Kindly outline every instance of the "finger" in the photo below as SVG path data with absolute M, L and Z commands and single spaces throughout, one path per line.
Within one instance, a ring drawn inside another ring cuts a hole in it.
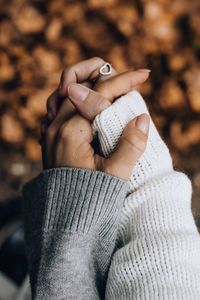
M 138 85 L 142 83 L 147 79 L 149 75 L 149 71 L 138 71 L 132 72 L 133 71 L 120 74 L 115 76 L 102 83 L 98 87 L 96 92 L 86 87 L 84 87 L 79 84 L 74 83 L 69 85 L 68 90 L 68 95 L 71 101 L 77 109 L 83 116 L 89 120 L 93 120 L 97 114 L 109 107 L 112 102 L 117 98 L 128 92 L 133 89 Z
M 112 70 L 111 74 L 105 75 L 99 74 L 99 70 L 101 69 L 96 69 L 96 71 L 94 73 L 95 79 L 93 81 L 94 85 L 93 83 L 93 89 L 95 89 L 98 85 L 99 84 L 105 81 L 106 81 L 111 78 L 117 75 L 118 73 L 112 66 Z M 96 77 L 95 75 L 96 72 Z
M 100 94 L 92 90 L 82 86 L 83 85 L 73 83 L 72 85 L 71 83 L 68 89 L 68 95 L 70 100 L 81 114 L 81 115 L 87 119 L 92 121 L 97 114 L 105 109 L 111 105 L 111 104 L 108 99 L 107 99 Z
M 56 89 L 49 97 L 47 100 L 47 113 L 49 122 L 52 122 L 55 118 L 61 105 L 62 104 L 64 99 L 60 95 L 58 91 L 58 89 Z M 84 81 L 86 82 L 82 82 L 81 84 L 89 88 L 92 88 L 92 84 L 90 82 Z M 75 108 L 74 109 L 75 111 Z
M 62 97 L 66 97 L 67 96 L 68 86 L 70 83 L 74 83 L 74 82 L 78 83 L 82 83 L 84 81 L 93 80 L 97 79 L 97 78 L 99 74 L 99 70 L 105 63 L 105 61 L 101 58 L 97 57 L 93 57 L 93 58 L 86 60 L 80 62 L 66 69 L 62 72 L 61 78 L 59 86 L 59 93 Z M 113 69 L 113 76 L 116 72 L 115 69 L 114 71 Z M 100 80 L 104 81 L 104 78 Z
M 98 113 L 107 108 L 110 104 L 108 100 L 113 101 L 116 94 L 111 93 L 111 98 L 107 99 L 104 97 L 96 93 L 85 87 L 85 90 L 90 91 L 89 96 L 85 102 L 81 101 L 76 96 L 71 99 L 72 103 L 69 101 L 64 101 L 58 109 L 59 111 L 49 131 L 51 137 L 55 137 L 57 131 L 61 124 L 74 114 L 75 114 L 75 109 L 72 102 L 76 107 L 87 119 L 92 120 Z M 133 87 L 133 83 L 140 83 L 147 77 L 144 71 L 140 71 L 136 72 L 126 72 L 128 78 L 130 73 L 134 73 L 133 77 L 137 75 L 137 78 L 133 78 L 133 80 L 129 86 Z M 55 94 L 51 97 L 50 97 L 48 106 L 50 111 L 51 103 L 57 99 L 57 95 Z M 103 86 L 107 81 L 101 84 L 101 89 L 103 93 L 104 91 Z M 115 84 L 112 81 L 111 87 L 115 88 Z M 125 81 L 126 77 L 122 74 L 122 75 Z M 116 83 L 118 84 L 118 75 Z M 128 90 L 124 89 L 125 93 Z M 113 80 L 109 79 L 108 81 Z M 81 85 L 75 85 L 80 86 Z
M 94 151 L 91 146 L 92 138 L 93 138 L 91 125 L 90 122 L 78 114 L 68 120 L 62 124 L 58 131 L 56 143 L 54 145 L 54 157 L 54 165 L 58 167 L 64 166 L 73 167 L 79 167 L 83 168 L 88 167 L 92 167 L 92 165 L 94 169 L 94 163 L 92 159 L 94 155 Z
M 100 83 L 96 86 L 95 91 L 99 92 L 100 94 L 106 98 L 111 102 L 112 102 L 117 98 L 127 93 L 133 89 L 134 89 L 139 85 L 143 83 L 148 79 L 150 72 L 150 70 L 146 69 L 140 69 L 142 70 L 132 71 L 128 71 L 117 75 L 113 77 L 102 83 Z
M 54 150 L 58 134 L 59 129 L 65 121 L 66 121 L 77 113 L 75 108 L 73 104 L 68 100 L 65 100 L 61 105 L 56 116 L 49 125 L 45 133 L 45 142 L 48 146 L 45 150 L 47 161 L 44 165 L 50 167 L 51 167 L 54 154 Z
M 56 143 L 58 132 L 63 123 L 64 123 L 69 119 L 74 116 L 77 112 L 76 108 L 71 101 L 70 102 L 68 98 L 63 99 L 60 104 L 57 108 L 57 112 L 55 116 L 52 116 L 52 113 L 49 118 L 48 116 L 48 121 L 51 117 L 51 121 L 48 122 L 51 124 L 49 124 L 46 136 L 47 141 L 48 145 L 48 149 L 46 149 L 46 156 L 49 157 L 49 162 L 50 160 L 50 156 L 52 159 L 53 155 L 53 151 L 55 143 Z M 55 93 L 48 99 L 48 107 L 49 111 L 52 111 L 51 106 L 55 105 L 55 101 L 58 99 Z M 88 84 L 86 82 L 85 84 L 85 89 Z
M 47 100 L 47 110 L 48 118 L 50 122 L 54 119 L 56 115 L 62 101 L 62 99 L 58 92 L 57 88 L 49 97 Z
M 108 173 L 116 176 L 126 180 L 130 179 L 133 169 L 137 161 L 141 156 L 145 150 L 147 143 L 150 120 L 150 118 L 147 114 L 143 114 L 130 121 L 125 128 L 121 137 L 118 145 L 115 151 L 109 158 L 105 159 L 105 169 L 104 171 Z
M 65 100 L 61 105 L 58 112 L 56 116 L 49 126 L 48 127 L 48 134 L 50 138 L 49 139 L 49 144 L 53 143 L 53 142 L 55 139 L 58 131 L 61 125 L 68 120 L 68 119 L 76 114 L 76 110 L 74 106 L 69 100 Z
M 95 83 L 94 89 L 100 93 L 106 98 L 112 102 L 118 97 L 134 88 L 138 85 L 142 83 L 148 78 L 149 74 L 149 70 L 139 70 L 134 72 L 132 71 L 117 75 L 116 76 L 117 72 L 113 69 L 112 75 L 106 76 L 102 76 L 98 77 L 98 79 Z M 49 121 L 52 121 L 55 117 L 63 101 L 63 97 L 61 97 L 59 91 L 55 90 L 50 96 L 47 101 L 47 109 Z M 66 78 L 69 82 L 65 84 L 69 86 L 70 82 L 73 82 L 73 77 L 75 71 L 77 77 L 78 75 L 80 80 L 82 78 L 79 75 L 80 70 L 77 64 L 77 71 L 75 65 L 69 72 Z M 89 81 L 85 81 L 81 84 L 91 89 L 92 85 Z M 95 73 L 98 70 L 96 69 L 91 76 L 96 76 Z M 72 72 L 72 78 L 69 80 L 70 72 Z M 85 62 L 82 62 L 79 64 L 83 63 Z
M 67 97 L 67 91 L 63 93 L 67 88 L 70 83 L 75 82 L 81 83 L 83 85 L 92 88 L 98 84 L 103 82 L 116 75 L 117 74 L 116 70 L 112 67 L 112 74 L 105 76 L 99 76 L 99 69 L 105 62 L 104 60 L 98 57 L 94 57 L 94 58 L 82 61 L 64 70 L 62 74 L 60 84 L 60 88 L 53 92 L 50 96 L 47 101 L 47 109 L 49 120 L 52 121 L 55 117 L 58 111 L 63 100 L 63 97 Z
M 48 118 L 49 122 L 52 122 L 56 116 L 61 105 L 64 99 L 60 95 L 58 91 L 58 89 L 56 89 L 49 97 L 47 100 L 47 110 Z M 103 76 L 97 76 L 93 84 L 91 82 L 87 81 L 81 82 L 82 85 L 87 87 L 90 88 L 97 88 L 98 84 L 103 82 L 116 75 L 117 73 L 113 68 L 113 71 L 111 75 Z M 75 108 L 74 106 L 74 110 L 75 112 Z

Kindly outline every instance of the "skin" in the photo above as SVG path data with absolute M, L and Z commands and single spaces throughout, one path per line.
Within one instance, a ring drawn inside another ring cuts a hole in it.
M 118 145 L 115 151 L 110 157 L 106 158 L 102 157 L 95 152 L 92 146 L 93 137 L 92 132 L 91 123 L 95 116 L 112 104 L 117 98 L 135 88 L 142 83 L 148 78 L 149 74 L 148 70 L 131 71 L 119 74 L 115 71 L 109 76 L 101 76 L 98 80 L 98 70 L 105 62 L 99 58 L 94 58 L 79 63 L 63 71 L 58 89 L 48 98 L 47 105 L 47 114 L 41 130 L 42 136 L 42 148 L 44 168 L 65 167 L 82 168 L 96 170 L 107 173 L 125 180 L 129 179 L 135 164 L 146 148 L 149 126 L 149 117 L 145 113 L 129 122 L 124 130 Z

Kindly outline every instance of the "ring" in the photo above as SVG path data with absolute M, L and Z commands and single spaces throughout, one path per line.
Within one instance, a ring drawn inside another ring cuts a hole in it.
M 112 73 L 112 67 L 110 63 L 106 63 L 100 68 L 99 73 L 99 74 L 104 76 L 109 75 L 113 74 Z

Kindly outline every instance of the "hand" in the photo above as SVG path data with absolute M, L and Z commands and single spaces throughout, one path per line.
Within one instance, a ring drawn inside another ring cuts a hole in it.
M 50 129 L 51 135 L 55 135 L 59 128 L 65 120 L 65 113 L 73 115 L 77 113 L 76 108 L 82 115 L 91 120 L 94 118 L 97 113 L 106 108 L 118 97 L 127 93 L 130 89 L 134 89 L 138 85 L 144 82 L 148 78 L 149 74 L 148 70 L 141 70 L 134 72 L 132 71 L 116 76 L 117 73 L 114 69 L 112 75 L 108 76 L 100 76 L 97 82 L 96 80 L 99 68 L 103 65 L 104 61 L 100 58 L 94 58 L 81 62 L 63 71 L 59 87 L 47 100 L 47 114 L 41 127 L 41 134 L 43 142 L 44 138 L 47 129 L 54 120 L 54 125 Z M 76 82 L 78 82 L 87 87 L 92 87 L 104 97 L 99 98 L 99 104 L 92 101 L 93 97 L 89 97 L 83 106 L 79 100 L 77 103 L 76 99 L 71 99 L 71 101 L 66 101 L 70 84 Z M 52 152 L 54 148 L 53 139 L 52 139 L 52 145 L 49 145 L 49 151 Z M 44 155 L 43 155 L 44 166 L 52 164 L 49 160 L 47 165 Z M 106 100 L 111 96 L 110 103 Z M 47 156 L 52 158 L 52 153 Z M 95 80 L 95 86 L 93 81 L 93 80 Z M 45 149 L 43 145 L 42 150 Z
M 93 57 L 93 58 L 86 60 L 80 62 L 63 70 L 60 81 L 59 87 L 51 94 L 47 100 L 47 113 L 43 119 L 41 126 L 41 137 L 40 142 L 41 144 L 42 138 L 45 134 L 46 130 L 50 124 L 55 118 L 59 111 L 62 105 L 62 111 L 66 109 L 72 113 L 76 112 L 74 105 L 69 101 L 67 104 L 65 100 L 68 95 L 68 86 L 72 83 L 80 83 L 84 86 L 88 87 L 93 88 L 117 74 L 116 70 L 113 67 L 112 74 L 108 76 L 104 76 L 98 77 L 98 71 L 105 62 L 104 60 L 98 57 Z
M 133 168 L 137 161 L 144 151 L 146 146 L 148 134 L 149 123 L 149 119 L 148 115 L 144 114 L 129 122 L 124 131 L 117 148 L 111 156 L 107 158 L 104 158 L 94 152 L 93 148 L 91 145 L 93 138 L 91 126 L 90 122 L 78 114 L 70 118 L 60 127 L 57 138 L 57 142 L 55 146 L 54 158 L 49 160 L 54 164 L 50 167 L 66 167 L 90 169 L 101 171 L 126 180 L 130 178 Z M 46 146 L 50 145 L 49 140 L 53 137 L 49 135 L 47 129 L 47 139 Z
M 55 117 L 58 112 L 60 107 L 64 100 L 68 95 L 68 86 L 72 83 L 79 83 L 90 88 L 94 89 L 94 87 L 103 82 L 116 75 L 117 74 L 116 70 L 112 67 L 112 74 L 107 76 L 98 76 L 98 72 L 100 68 L 105 62 L 102 58 L 97 57 L 93 57 L 93 58 L 86 60 L 80 62 L 63 70 L 60 80 L 59 87 L 50 96 L 47 101 L 47 112 L 48 120 L 51 122 Z M 74 110 L 74 106 L 72 104 L 70 109 Z
M 81 83 L 81 85 L 86 86 L 102 94 L 106 97 L 107 90 L 108 92 L 110 83 L 112 84 L 111 78 L 117 75 L 116 69 L 112 68 L 112 74 L 108 76 L 98 76 L 98 72 L 100 68 L 105 62 L 102 58 L 95 57 L 90 59 L 82 61 L 64 70 L 62 73 L 60 81 L 59 88 L 54 91 L 50 96 L 47 101 L 47 114 L 45 118 L 45 121 L 42 127 L 42 135 L 48 126 L 54 119 L 59 111 L 61 106 L 68 95 L 68 88 L 71 83 Z M 149 70 L 143 69 L 135 72 L 132 71 L 124 73 L 124 81 L 128 80 L 127 81 L 126 87 L 122 92 L 119 88 L 117 93 L 116 91 L 116 97 L 122 95 L 123 92 L 127 92 L 144 82 L 148 78 L 149 74 Z M 75 108 L 69 101 L 68 104 L 64 104 L 72 111 L 70 112 L 75 112 Z M 106 81 L 110 81 L 105 86 Z
M 91 124 L 89 121 L 78 114 L 72 116 L 70 111 L 65 111 L 65 120 L 59 128 L 57 126 L 57 119 L 60 119 L 58 114 L 47 130 L 44 146 L 44 159 L 47 168 L 58 167 L 69 167 L 90 169 L 102 171 L 126 180 L 130 178 L 133 168 L 137 161 L 144 151 L 146 146 L 149 126 L 149 119 L 148 115 L 144 114 L 129 122 L 123 133 L 118 146 L 110 157 L 106 158 L 101 157 L 96 153 L 91 145 L 93 138 Z M 78 85 L 78 86 L 87 90 L 86 102 L 91 101 L 98 104 L 103 100 L 109 102 L 114 99 L 105 99 L 99 94 L 87 88 Z M 77 97 L 77 84 L 71 84 L 69 90 L 69 95 L 73 95 L 74 101 L 79 101 Z M 98 108 L 100 107 L 94 105 L 92 110 L 90 112 L 91 118 L 95 113 L 99 113 Z M 88 107 L 84 107 L 85 112 Z M 53 151 L 51 147 L 54 144 Z

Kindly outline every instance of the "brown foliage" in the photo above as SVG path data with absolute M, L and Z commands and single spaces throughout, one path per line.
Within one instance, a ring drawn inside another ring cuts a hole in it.
M 200 51 L 199 1 L 178 0 L 174 1 L 164 0 L 148 1 L 98 0 L 76 1 L 58 0 L 54 1 L 2 0 L 0 6 L 0 83 L 1 87 L 0 102 L 1 123 L 0 132 L 0 139 L 8 147 L 10 143 L 13 149 L 29 159 L 36 160 L 40 159 L 37 143 L 39 122 L 45 110 L 46 97 L 57 85 L 62 68 L 88 57 L 99 56 L 112 63 L 119 72 L 127 69 L 148 68 L 152 70 L 149 81 L 141 88 L 160 131 L 174 153 L 174 157 L 179 167 L 183 167 L 192 174 L 199 172 L 200 148 L 200 66 L 199 61 Z

